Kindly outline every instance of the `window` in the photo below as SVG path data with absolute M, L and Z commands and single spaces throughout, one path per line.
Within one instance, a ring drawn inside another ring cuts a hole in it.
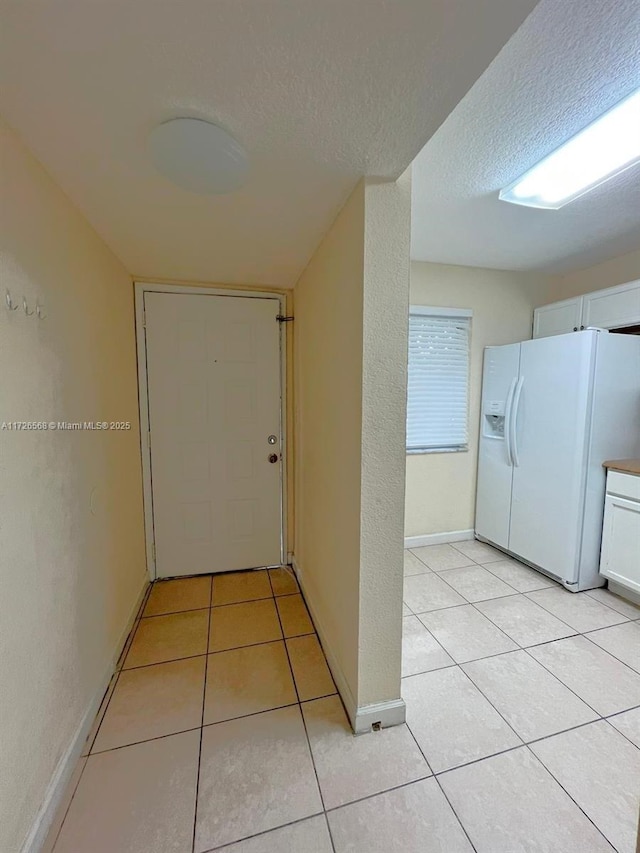
M 469 348 L 471 311 L 467 309 L 449 309 L 412 306 L 410 310 L 409 331 L 407 434 L 407 453 L 467 450 L 469 367 Z

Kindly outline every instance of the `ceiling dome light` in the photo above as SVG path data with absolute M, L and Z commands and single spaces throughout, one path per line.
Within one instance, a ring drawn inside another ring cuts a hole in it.
M 183 189 L 202 194 L 224 194 L 240 188 L 244 184 L 248 170 L 248 160 L 246 151 L 227 131 L 208 121 L 192 118 L 176 118 L 159 125 L 149 135 L 149 151 L 152 162 L 160 173 Z

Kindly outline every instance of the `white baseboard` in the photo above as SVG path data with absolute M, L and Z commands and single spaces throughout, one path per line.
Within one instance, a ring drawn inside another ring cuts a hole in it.
M 125 644 L 139 612 L 149 584 L 148 578 L 145 571 L 144 585 L 132 610 L 109 663 L 70 743 L 58 762 L 48 786 L 41 806 L 24 843 L 20 853 L 39 853 L 53 824 L 71 778 L 95 719 L 116 667 Z
M 403 699 L 399 698 L 397 699 L 384 702 L 361 706 L 357 708 L 355 719 L 353 726 L 355 734 L 369 733 L 374 725 L 384 728 L 404 724 L 406 717 L 406 706 Z
M 331 644 L 311 600 L 306 593 L 304 581 L 304 574 L 297 562 L 295 556 L 291 556 L 291 563 L 299 583 L 301 590 L 315 627 L 332 675 L 355 734 L 363 734 L 371 731 L 374 724 L 380 724 L 382 728 L 403 724 L 406 717 L 406 707 L 404 701 L 400 698 L 386 702 L 358 706 L 344 674 L 332 649 Z
M 404 544 L 405 549 L 431 545 L 464 541 L 474 539 L 474 529 L 462 530 L 428 534 L 416 536 L 405 537 Z

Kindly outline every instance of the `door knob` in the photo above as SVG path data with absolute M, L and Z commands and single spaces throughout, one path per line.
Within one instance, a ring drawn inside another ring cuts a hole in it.
M 270 453 L 268 457 L 268 461 L 273 464 L 277 462 L 278 460 L 278 454 L 274 453 Z

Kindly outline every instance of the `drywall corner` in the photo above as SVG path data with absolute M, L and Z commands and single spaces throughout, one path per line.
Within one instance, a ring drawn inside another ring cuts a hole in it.
M 364 277 L 362 414 L 362 474 L 360 520 L 360 593 L 358 705 L 363 706 L 396 700 L 400 698 L 405 475 L 406 389 L 409 288 L 411 191 L 410 173 L 394 183 L 367 179 L 365 187 L 365 254 Z

